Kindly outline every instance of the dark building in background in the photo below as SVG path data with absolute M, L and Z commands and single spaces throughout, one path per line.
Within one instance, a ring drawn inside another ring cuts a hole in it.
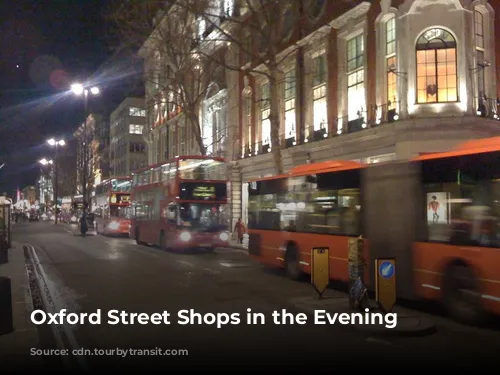
M 109 156 L 110 152 L 109 145 L 110 145 L 109 118 L 101 114 L 94 114 L 92 115 L 93 129 L 94 129 L 92 143 L 91 142 L 92 153 L 91 160 L 94 186 L 106 179 L 110 177 L 110 165 Z
M 110 114 L 110 133 L 111 137 L 110 154 L 110 159 L 111 165 L 110 172 L 113 177 L 126 176 L 130 176 L 133 171 L 146 166 L 148 162 L 146 143 L 143 136 L 148 134 L 145 124 L 146 123 L 144 99 L 128 97 Z

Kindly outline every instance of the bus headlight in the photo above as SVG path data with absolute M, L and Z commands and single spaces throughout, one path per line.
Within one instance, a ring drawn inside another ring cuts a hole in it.
M 222 241 L 228 241 L 229 237 L 228 233 L 227 232 L 223 232 L 219 234 L 219 239 Z
M 187 242 L 191 240 L 191 234 L 189 232 L 185 231 L 180 234 L 180 239 L 185 242 Z
M 114 221 L 113 221 L 109 223 L 108 228 L 112 230 L 116 230 L 119 229 L 120 224 L 118 222 Z

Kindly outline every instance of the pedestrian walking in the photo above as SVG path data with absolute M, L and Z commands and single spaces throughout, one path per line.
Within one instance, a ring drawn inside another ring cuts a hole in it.
M 246 232 L 246 228 L 245 226 L 241 220 L 241 218 L 239 218 L 234 228 L 234 233 L 236 234 L 239 245 L 243 243 L 243 237 Z

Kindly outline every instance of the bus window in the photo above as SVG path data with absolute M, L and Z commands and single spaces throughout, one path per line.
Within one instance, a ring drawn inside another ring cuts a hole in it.
M 222 180 L 226 179 L 226 164 L 223 162 L 211 159 L 185 159 L 179 161 L 179 170 L 181 179 L 202 181 L 203 180 Z
M 169 171 L 170 164 L 163 164 L 161 168 L 161 172 L 160 181 L 163 182 L 168 181 Z
M 500 153 L 494 152 L 423 161 L 422 170 L 427 228 L 427 241 L 446 242 L 456 245 L 471 246 L 499 246 L 499 235 L 498 226 L 500 214 L 498 200 L 500 194 L 498 182 L 500 175 Z
M 174 204 L 172 203 L 168 205 L 167 210 L 167 220 L 171 223 L 176 225 L 177 223 L 177 206 Z

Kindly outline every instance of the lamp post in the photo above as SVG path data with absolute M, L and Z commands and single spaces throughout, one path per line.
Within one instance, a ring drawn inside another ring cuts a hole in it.
M 81 146 L 82 148 L 83 163 L 82 190 L 84 208 L 84 212 L 86 211 L 88 203 L 87 200 L 87 183 L 88 163 L 87 154 L 88 156 L 87 148 L 90 147 L 88 143 L 87 134 L 87 128 L 88 106 L 88 100 L 89 94 L 95 96 L 99 95 L 100 89 L 96 86 L 87 86 L 80 83 L 75 83 L 71 85 L 71 91 L 77 96 L 83 96 L 84 102 L 84 114 L 85 116 L 83 126 L 83 141 Z
M 42 166 L 46 166 L 53 165 L 53 160 L 44 158 L 39 161 L 39 162 Z M 45 181 L 45 177 L 41 177 L 43 178 L 43 189 L 42 193 L 44 196 L 45 212 L 47 212 L 47 208 L 45 200 L 45 188 L 46 190 Z M 42 168 L 40 168 L 42 173 L 43 176 Z M 48 190 L 48 185 L 47 187 L 47 192 Z
M 57 210 L 58 202 L 57 200 L 58 194 L 58 152 L 59 146 L 63 146 L 66 144 L 64 140 L 63 139 L 59 140 L 55 140 L 53 137 L 46 142 L 52 147 L 55 147 L 54 171 L 55 176 L 54 177 L 55 181 L 54 186 L 54 191 L 55 213 L 55 225 L 59 224 L 58 223 L 58 214 Z

